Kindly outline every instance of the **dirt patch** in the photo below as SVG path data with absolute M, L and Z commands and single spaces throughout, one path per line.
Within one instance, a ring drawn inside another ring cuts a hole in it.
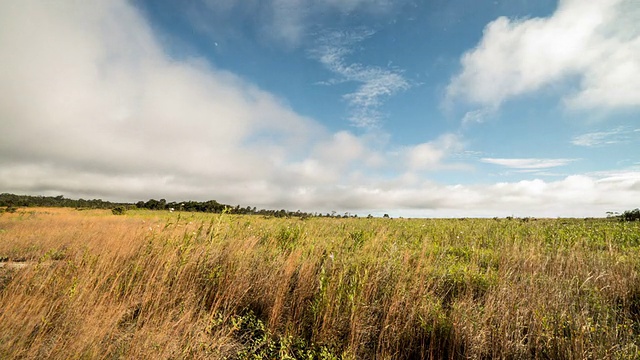
M 8 261 L 6 262 L 0 262 L 0 268 L 16 269 L 20 269 L 28 267 L 34 265 L 35 262 L 20 262 Z

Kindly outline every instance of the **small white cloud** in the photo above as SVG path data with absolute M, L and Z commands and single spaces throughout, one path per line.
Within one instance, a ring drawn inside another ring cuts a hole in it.
M 513 20 L 501 17 L 487 25 L 480 43 L 461 58 L 462 72 L 452 79 L 447 89 L 448 100 L 459 98 L 496 109 L 502 102 L 516 96 L 539 90 L 546 86 L 573 79 L 579 79 L 577 90 L 564 96 L 565 103 L 572 108 L 616 108 L 640 105 L 640 29 L 637 25 L 640 14 L 640 8 L 635 0 L 562 0 L 551 17 Z
M 435 140 L 409 147 L 405 149 L 407 166 L 408 171 L 413 172 L 428 170 L 435 170 L 453 166 L 450 164 L 444 164 L 443 161 L 446 157 L 463 149 L 464 145 L 458 136 L 454 134 L 444 134 Z
M 506 158 L 483 158 L 479 161 L 486 163 L 499 165 L 510 168 L 530 170 L 551 168 L 554 167 L 564 166 L 576 160 L 574 159 L 547 159 L 525 158 L 514 158 L 510 159 Z

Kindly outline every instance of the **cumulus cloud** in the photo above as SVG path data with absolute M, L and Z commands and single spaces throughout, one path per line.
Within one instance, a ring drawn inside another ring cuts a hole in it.
M 447 98 L 452 99 L 462 99 L 491 108 L 496 108 L 509 98 L 539 90 L 554 84 L 569 84 L 574 80 L 578 85 L 562 99 L 571 108 L 583 109 L 598 108 L 607 109 L 640 106 L 640 28 L 636 25 L 640 17 L 640 8 L 635 0 L 561 0 L 555 13 L 547 18 L 513 19 L 501 17 L 487 25 L 480 43 L 461 58 L 462 71 L 452 79 L 447 88 Z
M 349 63 L 346 57 L 353 52 L 354 46 L 376 33 L 369 29 L 359 29 L 350 31 L 336 31 L 325 33 L 318 41 L 318 46 L 309 53 L 338 77 L 324 83 L 330 86 L 337 83 L 352 82 L 359 84 L 356 90 L 343 96 L 350 106 L 350 115 L 349 119 L 353 125 L 366 128 L 377 127 L 383 116 L 380 109 L 387 98 L 410 88 L 411 84 L 404 76 L 401 70 L 357 63 Z

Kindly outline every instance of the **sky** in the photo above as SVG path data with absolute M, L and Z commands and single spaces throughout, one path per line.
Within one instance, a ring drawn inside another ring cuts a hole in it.
M 82 1 L 0 0 L 0 192 L 133 202 L 152 198 L 173 201 L 214 199 L 223 203 L 260 208 L 416 217 L 491 217 L 496 216 L 599 217 L 640 207 L 640 0 L 395 0 L 110 0 Z

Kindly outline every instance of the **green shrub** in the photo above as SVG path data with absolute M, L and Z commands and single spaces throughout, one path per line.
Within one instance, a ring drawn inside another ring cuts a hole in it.
M 126 213 L 126 209 L 124 207 L 120 206 L 112 209 L 112 214 L 115 215 L 124 215 Z

